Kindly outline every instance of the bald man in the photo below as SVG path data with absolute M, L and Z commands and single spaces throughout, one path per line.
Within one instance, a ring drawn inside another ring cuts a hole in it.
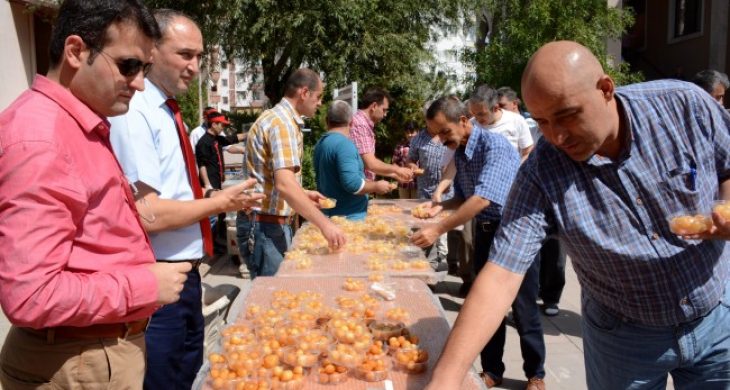
M 704 235 L 678 236 L 671 232 L 666 218 L 673 214 L 701 210 L 710 212 L 715 198 L 730 199 L 730 116 L 706 93 L 690 83 L 671 80 L 657 81 L 617 88 L 590 51 L 574 42 L 560 41 L 545 45 L 532 56 L 522 77 L 522 92 L 528 107 L 544 134 L 531 157 L 520 169 L 506 205 L 487 263 L 467 298 L 436 368 L 429 389 L 457 389 L 481 347 L 489 340 L 515 296 L 525 273 L 546 236 L 556 233 L 574 265 L 582 290 L 583 341 L 588 389 L 664 389 L 670 373 L 677 389 L 729 389 L 730 383 L 730 264 L 724 243 L 730 236 L 730 221 L 713 212 L 713 227 Z

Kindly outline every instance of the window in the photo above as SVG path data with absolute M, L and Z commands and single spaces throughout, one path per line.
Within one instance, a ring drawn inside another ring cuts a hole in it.
M 228 79 L 222 79 L 221 82 L 222 83 L 222 87 L 228 87 Z
M 228 63 L 226 61 L 222 61 L 220 66 L 221 70 L 226 70 L 228 67 Z
M 228 97 L 224 97 L 226 96 L 222 97 L 222 101 L 223 105 L 228 105 Z
M 702 35 L 703 28 L 704 6 L 704 0 L 670 0 L 669 40 L 670 43 Z

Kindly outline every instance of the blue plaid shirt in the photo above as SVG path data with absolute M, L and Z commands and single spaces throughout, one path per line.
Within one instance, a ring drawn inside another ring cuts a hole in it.
M 508 194 L 520 165 L 520 157 L 516 150 L 504 136 L 473 127 L 472 132 L 465 146 L 458 147 L 454 156 L 457 173 L 454 180 L 455 186 L 455 196 L 464 199 L 475 195 L 490 201 L 490 205 L 475 216 L 477 222 L 495 221 L 501 219 L 502 207 L 506 202 Z
M 418 189 L 418 195 L 423 199 L 431 199 L 433 193 L 441 180 L 442 172 L 442 159 L 446 148 L 443 144 L 433 141 L 433 136 L 429 134 L 427 130 L 423 129 L 411 140 L 409 152 L 409 160 L 418 164 L 420 168 L 424 169 L 424 174 L 416 177 L 416 181 Z M 442 200 L 447 200 L 453 197 L 453 185 L 442 196 Z
M 634 322 L 652 326 L 668 326 L 688 322 L 706 314 L 719 303 L 729 278 L 729 263 L 724 240 L 684 240 L 670 232 L 667 218 L 675 213 L 696 210 L 708 212 L 719 195 L 718 185 L 730 177 L 730 115 L 706 93 L 692 84 L 676 81 L 656 81 L 617 88 L 615 95 L 626 116 L 622 118 L 627 127 L 627 145 L 615 161 L 595 155 L 585 162 L 575 162 L 543 139 L 520 170 L 506 206 L 503 219 L 490 253 L 490 260 L 514 272 L 525 273 L 547 234 L 556 233 L 570 256 L 584 292 L 608 311 Z

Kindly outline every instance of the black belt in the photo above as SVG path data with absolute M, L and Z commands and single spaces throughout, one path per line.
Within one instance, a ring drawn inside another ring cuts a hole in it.
M 500 224 L 501 220 L 494 220 L 490 221 L 475 221 L 475 224 L 477 231 L 482 232 L 487 232 L 491 233 L 496 231 Z
M 157 259 L 158 262 L 169 263 L 175 263 L 186 262 L 191 264 L 192 266 L 192 270 L 197 270 L 203 262 L 203 258 L 199 258 L 197 259 L 193 259 L 171 260 L 167 260 Z

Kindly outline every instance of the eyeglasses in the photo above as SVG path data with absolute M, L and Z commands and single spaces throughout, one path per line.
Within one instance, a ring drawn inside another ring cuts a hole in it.
M 99 52 L 115 63 L 121 75 L 125 77 L 132 77 L 138 75 L 141 70 L 144 76 L 147 74 L 152 64 L 148 62 L 146 63 L 136 58 L 129 58 L 117 59 L 108 54 L 101 50 Z

